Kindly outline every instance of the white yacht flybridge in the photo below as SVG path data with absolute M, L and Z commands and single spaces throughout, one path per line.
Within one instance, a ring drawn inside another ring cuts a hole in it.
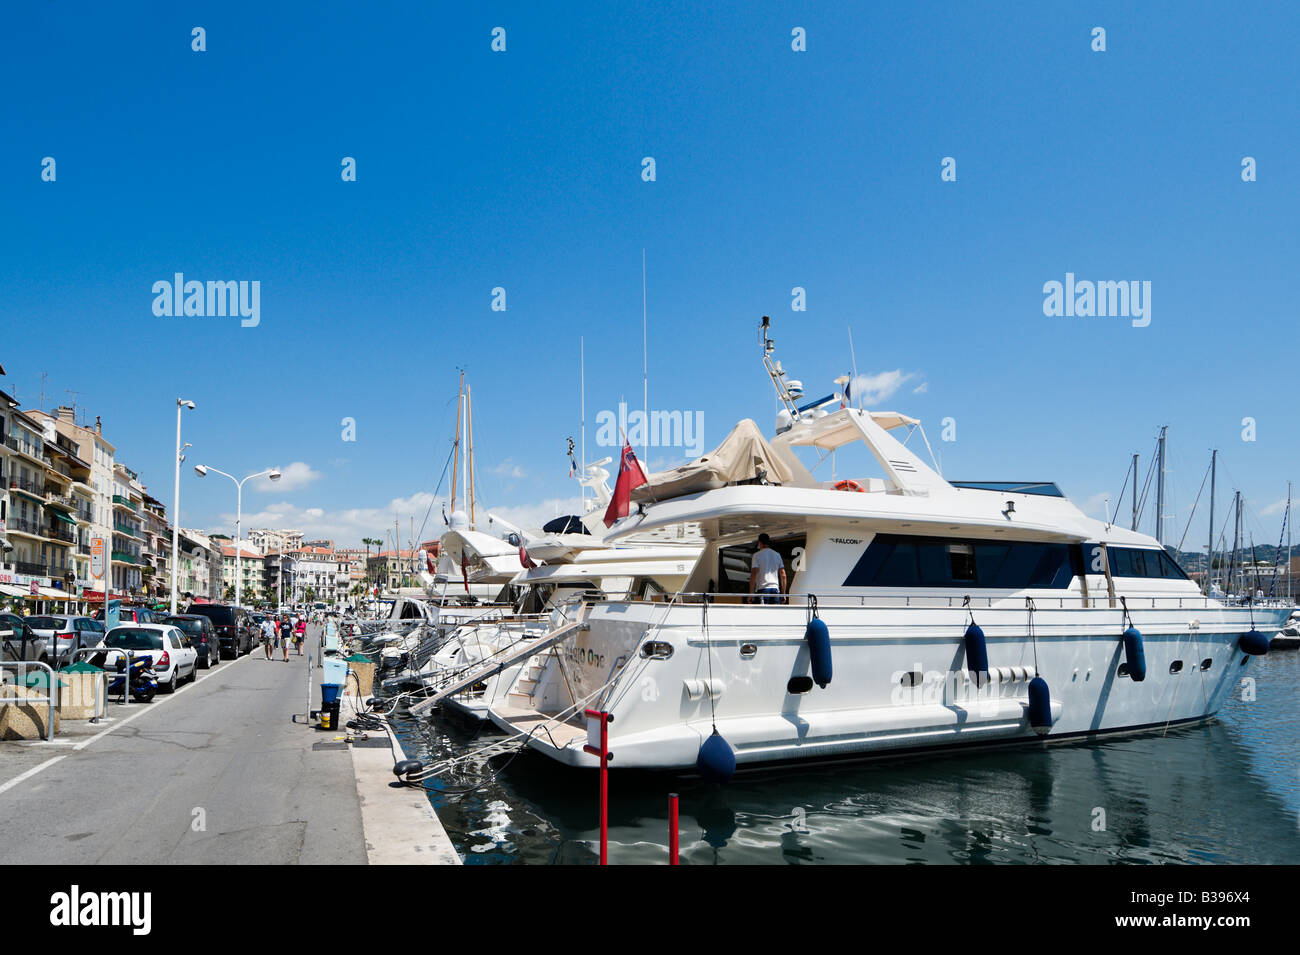
M 840 397 L 801 407 L 778 362 L 763 319 L 764 359 L 783 406 L 774 440 L 765 441 L 751 422 L 742 422 L 717 450 L 680 469 L 655 475 L 634 493 L 635 510 L 614 528 L 613 541 L 689 522 L 698 525 L 705 544 L 681 592 L 642 599 L 585 600 L 564 625 L 520 649 L 528 657 L 554 646 L 537 678 L 492 706 L 491 719 L 534 749 L 569 765 L 591 767 L 585 710 L 608 712 L 611 766 L 697 772 L 721 780 L 740 767 L 1100 735 L 1204 720 L 1214 715 L 1243 677 L 1287 612 L 1273 608 L 1230 607 L 1204 596 L 1154 538 L 1088 518 L 1050 482 L 948 481 L 894 435 L 919 423 L 906 415 L 848 408 Z M 801 447 L 825 455 L 864 444 L 884 476 L 819 482 L 795 453 Z M 789 591 L 774 603 L 750 603 L 750 567 L 759 533 L 767 534 L 785 569 Z

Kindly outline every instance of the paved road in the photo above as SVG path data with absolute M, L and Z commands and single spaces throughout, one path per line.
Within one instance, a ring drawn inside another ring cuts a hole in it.
M 64 736 L 62 744 L 0 744 L 0 863 L 97 864 L 366 863 L 366 849 L 351 756 L 345 747 L 313 747 L 333 738 L 291 718 L 306 711 L 307 656 L 266 661 L 259 651 L 200 674 L 199 680 L 170 696 L 160 694 L 151 705 L 110 706 L 111 720 L 97 737 L 82 723 L 80 737 Z M 13 784 L 16 777 L 44 765 L 32 775 Z

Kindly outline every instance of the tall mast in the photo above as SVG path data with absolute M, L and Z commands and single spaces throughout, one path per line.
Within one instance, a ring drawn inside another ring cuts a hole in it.
M 457 502 L 457 481 L 460 469 L 461 445 L 461 420 L 464 386 L 464 375 L 463 370 L 460 374 L 460 382 L 458 392 L 458 398 L 456 432 L 456 437 L 454 447 L 454 457 L 452 473 L 451 509 L 454 515 Z
M 649 428 L 648 405 L 648 348 L 646 298 L 646 282 L 645 251 L 643 247 L 642 291 L 643 295 L 643 434 L 643 455 L 646 467 L 649 466 L 648 448 Z
M 1234 494 L 1234 538 L 1232 558 L 1230 569 L 1233 573 L 1236 573 L 1240 550 L 1239 543 L 1241 508 L 1241 494 L 1239 490 Z M 1231 575 L 1229 578 L 1229 588 L 1236 586 L 1239 592 L 1239 587 L 1233 581 Z
M 1163 532 L 1164 526 L 1165 492 L 1165 465 L 1166 449 L 1165 449 L 1167 426 L 1162 426 L 1158 441 L 1157 484 L 1157 497 L 1155 537 L 1163 548 L 1164 542 Z
M 1211 590 L 1211 584 L 1213 564 L 1214 542 L 1214 520 L 1215 494 L 1217 474 L 1217 449 L 1213 449 L 1212 453 L 1211 472 L 1211 486 L 1209 504 L 1209 532 L 1207 551 L 1206 591 L 1207 596 Z
M 1133 464 L 1132 468 L 1133 474 L 1132 501 L 1132 517 L 1131 530 L 1137 531 L 1138 527 L 1138 474 L 1139 456 L 1136 452 L 1133 456 Z
M 1292 483 L 1288 480 L 1288 490 L 1286 516 L 1287 528 L 1287 541 L 1286 558 L 1287 580 L 1287 593 L 1288 605 L 1292 603 L 1291 562 L 1292 532 L 1291 529 L 1291 515 Z
M 587 488 L 584 482 L 586 476 L 585 445 L 585 341 L 580 335 L 580 420 L 581 434 L 580 457 L 581 464 L 579 476 L 582 499 L 582 506 L 581 513 L 585 515 L 585 497 Z
M 468 450 L 468 477 L 466 489 L 470 507 L 470 529 L 474 528 L 475 501 L 474 496 L 474 457 L 472 427 L 472 390 L 467 386 L 466 393 L 466 430 Z

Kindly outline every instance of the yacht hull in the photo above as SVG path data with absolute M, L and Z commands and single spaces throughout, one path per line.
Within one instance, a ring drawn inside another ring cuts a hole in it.
M 1143 638 L 1147 676 L 1139 683 L 1128 677 L 1122 633 L 1127 624 L 1120 609 L 1072 606 L 1042 607 L 1033 614 L 1033 637 L 1022 597 L 975 612 L 987 639 L 988 677 L 967 671 L 963 636 L 969 619 L 961 608 L 905 607 L 824 607 L 819 614 L 829 629 L 833 677 L 825 688 L 811 684 L 810 650 L 803 637 L 809 614 L 804 606 L 709 606 L 706 618 L 700 605 L 596 604 L 590 609 L 590 627 L 563 645 L 527 699 L 514 695 L 507 706 L 492 704 L 492 721 L 513 732 L 577 702 L 613 713 L 609 742 L 615 768 L 693 770 L 700 746 L 716 726 L 743 767 L 1122 733 L 1210 719 L 1249 677 L 1251 660 L 1236 644 L 1251 625 L 1250 612 L 1191 598 L 1153 601 L 1150 609 L 1129 608 Z M 570 766 L 597 766 L 598 760 L 584 751 L 579 717 L 565 724 L 565 732 L 532 733 L 527 745 Z M 1029 682 L 1038 675 L 1048 683 L 1052 726 L 1043 735 L 1029 721 Z M 1255 608 L 1254 623 L 1262 630 L 1286 612 Z M 657 655 L 640 652 L 646 642 L 660 644 Z

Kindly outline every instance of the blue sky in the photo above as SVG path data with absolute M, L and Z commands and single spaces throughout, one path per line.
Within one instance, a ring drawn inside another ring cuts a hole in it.
M 746 415 L 770 429 L 774 404 L 757 352 L 757 318 L 772 315 L 780 358 L 817 395 L 850 368 L 849 327 L 861 376 L 899 372 L 879 405 L 921 417 L 952 478 L 1054 480 L 1096 515 L 1116 493 L 1133 451 L 1148 459 L 1158 425 L 1170 424 L 1172 523 L 1180 532 L 1213 446 L 1222 449 L 1221 505 L 1241 486 L 1263 539 L 1277 539 L 1276 504 L 1296 470 L 1294 286 L 1300 212 L 1292 171 L 1300 128 L 1300 10 L 1288 5 L 1112 4 L 750 4 L 726 13 L 685 4 L 447 5 L 318 3 L 294 13 L 270 4 L 155 4 L 65 11 L 26 5 L 10 10 L 1 44 L 0 311 L 5 332 L 3 387 L 34 407 L 46 372 L 46 406 L 77 398 L 157 495 L 170 504 L 175 397 L 199 403 L 184 424 L 192 458 L 239 474 L 300 461 L 297 483 L 245 494 L 249 523 L 276 518 L 350 542 L 423 515 L 451 444 L 458 367 L 473 385 L 480 498 L 520 520 L 551 513 L 575 492 L 564 461 L 565 437 L 579 434 L 578 340 L 585 336 L 589 457 L 596 411 L 641 401 L 641 250 L 648 264 L 650 407 L 703 413 L 706 447 Z M 1082 279 L 1151 281 L 1151 322 L 1044 316 L 1042 285 L 1070 272 Z M 261 321 L 153 315 L 151 285 L 178 272 L 190 279 L 260 281 Z M 181 522 L 215 529 L 233 512 L 233 487 L 187 474 Z M 342 157 L 357 159 L 357 182 L 340 180 Z M 940 441 L 942 418 L 956 418 L 956 442 Z M 191 51 L 193 26 L 205 27 L 207 52 Z M 957 181 L 940 181 L 942 158 L 956 159 Z M 807 289 L 807 311 L 791 311 L 793 287 Z M 791 50 L 792 28 L 806 28 L 807 52 Z M 1257 182 L 1241 181 L 1244 156 L 1256 158 Z M 56 159 L 57 181 L 40 181 L 44 156 Z M 1106 53 L 1091 50 L 1093 27 L 1106 28 Z M 506 28 L 506 52 L 489 49 L 495 26 Z M 356 419 L 356 442 L 341 441 L 343 417 Z M 656 182 L 641 180 L 644 156 L 655 157 Z M 506 312 L 491 310 L 493 288 L 506 289 Z M 1241 440 L 1244 417 L 1256 419 L 1256 441 Z M 682 452 L 651 448 L 652 466 Z

